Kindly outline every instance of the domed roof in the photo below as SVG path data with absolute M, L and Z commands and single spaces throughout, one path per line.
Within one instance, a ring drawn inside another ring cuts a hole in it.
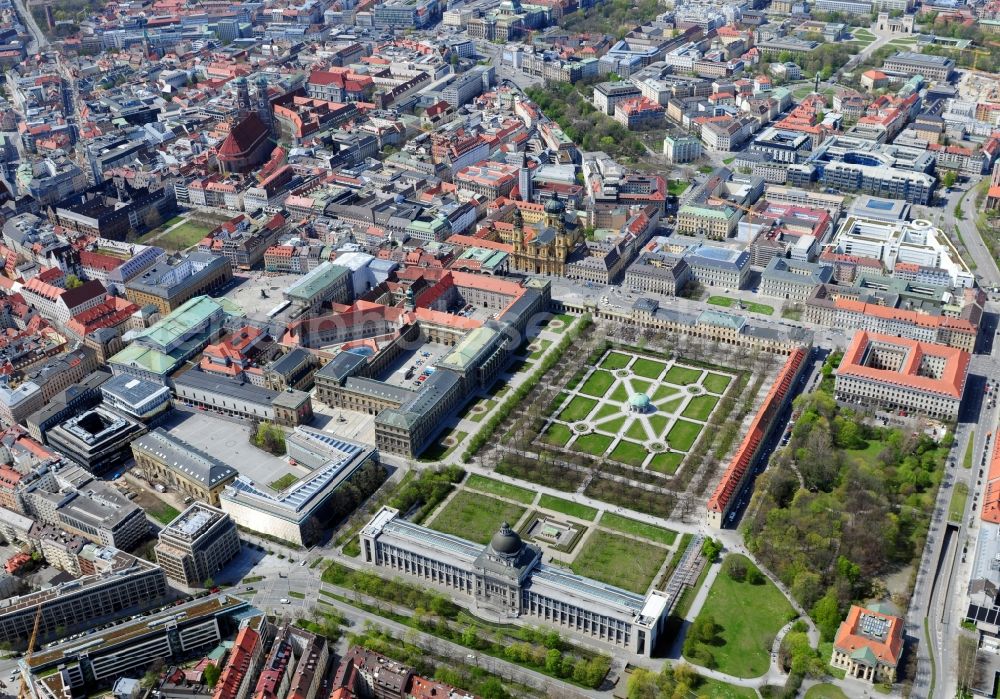
M 630 405 L 637 408 L 647 408 L 650 404 L 650 398 L 644 393 L 636 393 L 629 398 Z
M 551 198 L 545 203 L 544 208 L 545 213 L 552 214 L 562 214 L 565 210 L 565 206 L 561 201 L 555 198 Z
M 491 548 L 497 553 L 503 555 L 515 555 L 521 550 L 523 543 L 519 535 L 513 531 L 507 522 L 503 522 L 499 531 L 493 537 L 491 541 Z

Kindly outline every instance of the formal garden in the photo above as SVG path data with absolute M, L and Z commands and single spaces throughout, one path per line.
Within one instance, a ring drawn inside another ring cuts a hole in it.
M 677 360 L 655 358 L 623 349 L 609 349 L 576 383 L 570 382 L 554 400 L 541 439 L 549 445 L 665 474 L 674 474 L 701 435 L 710 417 L 734 378 L 731 374 L 687 365 Z

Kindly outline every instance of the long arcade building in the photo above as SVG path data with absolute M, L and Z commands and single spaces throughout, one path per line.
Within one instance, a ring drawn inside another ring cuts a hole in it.
M 360 535 L 363 560 L 371 565 L 420 578 L 457 591 L 471 598 L 473 604 L 509 618 L 527 617 L 581 634 L 643 656 L 650 657 L 668 614 L 668 597 L 656 590 L 644 596 L 574 574 L 564 568 L 543 564 L 539 547 L 525 543 L 505 522 L 487 547 L 401 520 L 396 509 L 383 507 L 363 529 Z

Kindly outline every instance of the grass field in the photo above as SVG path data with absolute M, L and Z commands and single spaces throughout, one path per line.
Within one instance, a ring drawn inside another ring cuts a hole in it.
M 437 515 L 430 526 L 435 530 L 450 534 L 483 544 L 488 543 L 503 521 L 507 521 L 512 527 L 524 513 L 526 508 L 476 493 L 463 490 L 457 493 Z
M 964 469 L 971 469 L 972 465 L 974 446 L 974 436 L 975 438 L 974 430 L 970 430 L 970 433 L 962 464 Z
M 790 604 L 779 590 L 768 580 L 763 586 L 736 582 L 724 574 L 719 574 L 714 582 L 699 616 L 710 615 L 721 628 L 719 642 L 711 647 L 716 663 L 715 670 L 742 678 L 758 677 L 769 669 L 771 643 L 781 627 L 796 615 Z M 747 560 L 748 567 L 754 565 Z
M 725 391 L 731 381 L 730 377 L 723 375 L 710 373 L 703 379 L 703 385 L 707 391 L 714 393 L 721 394 Z
M 638 358 L 630 369 L 637 375 L 652 379 L 658 378 L 665 368 L 665 364 L 660 362 L 644 358 Z
M 597 530 L 592 532 L 571 566 L 574 572 L 639 594 L 645 593 L 666 556 L 666 551 L 651 547 L 646 543 L 607 532 Z
M 464 484 L 468 487 L 480 491 L 514 500 L 526 504 L 531 504 L 536 494 L 531 490 L 503 482 L 473 473 Z
M 847 697 L 839 687 L 831 684 L 819 684 L 809 688 L 805 695 L 805 699 L 847 699 Z
M 675 473 L 681 462 L 683 461 L 684 455 L 678 452 L 663 452 L 654 455 L 647 465 L 647 468 L 662 473 L 670 475 Z
M 691 399 L 682 414 L 683 416 L 694 420 L 705 421 L 715 407 L 719 400 L 716 396 L 708 395 L 699 395 Z
M 458 445 L 463 440 L 468 436 L 466 432 L 452 430 L 442 434 L 422 453 L 419 459 L 421 462 L 438 461 L 445 459 Z M 444 441 L 449 437 L 454 438 L 455 442 L 449 446 L 444 445 Z
M 957 482 L 950 500 L 949 511 L 949 519 L 954 522 L 962 522 L 964 515 L 968 497 L 969 490 L 967 485 L 963 482 Z
M 595 433 L 579 436 L 574 444 L 574 448 L 589 454 L 600 457 L 607 451 L 613 441 L 611 437 Z
M 586 520 L 591 521 L 597 516 L 598 510 L 583 504 L 573 502 L 542 493 L 538 505 L 538 507 L 562 513 L 571 516 Z
M 672 545 L 676 539 L 677 535 L 675 531 L 642 522 L 606 511 L 599 521 L 599 525 L 624 533 L 649 539 L 667 545 Z
M 690 184 L 687 180 L 669 180 L 668 185 L 668 193 L 677 197 L 685 192 Z
M 572 323 L 574 319 L 574 316 L 567 314 L 560 314 L 553 317 L 547 325 L 546 329 L 553 333 L 560 334 L 564 332 Z M 551 327 L 551 320 L 557 320 L 562 321 L 562 327 Z
M 540 358 L 552 343 L 550 340 L 545 340 L 544 339 L 536 341 L 539 345 L 539 349 L 532 351 L 530 355 L 529 355 L 531 359 L 536 359 Z
M 647 455 L 646 449 L 637 443 L 626 440 L 621 440 L 615 447 L 611 453 L 609 458 L 637 467 L 641 467 Z
M 638 442 L 643 442 L 649 439 L 646 429 L 641 421 L 637 420 L 631 424 L 627 431 L 625 436 Z
M 597 404 L 597 401 L 577 395 L 563 410 L 559 415 L 559 419 L 568 422 L 575 422 L 583 419 L 587 417 Z
M 277 492 L 283 491 L 294 483 L 298 481 L 297 477 L 291 473 L 287 473 L 269 484 L 269 487 Z
M 630 360 L 630 356 L 615 352 L 610 352 L 604 359 L 600 365 L 601 368 L 611 370 L 625 368 Z
M 560 423 L 552 423 L 541 438 L 547 443 L 559 446 L 565 446 L 569 441 L 572 435 L 571 430 L 566 426 Z
M 669 370 L 663 378 L 664 381 L 676 385 L 684 386 L 696 383 L 702 373 L 699 370 L 675 365 Z
M 713 699 L 755 699 L 759 696 L 754 689 L 749 687 L 741 687 L 710 678 L 701 677 L 696 689 L 698 697 L 710 697 Z
M 143 237 L 140 241 L 145 244 L 154 244 L 167 250 L 174 251 L 186 249 L 196 244 L 213 230 L 212 226 L 188 220 L 177 226 L 168 232 L 163 233 L 164 227 L 160 227 Z
M 725 307 L 734 307 L 739 303 L 743 309 L 752 312 L 769 315 L 774 314 L 774 308 L 768 305 L 721 296 L 712 296 L 708 298 L 707 303 L 714 305 Z
M 615 381 L 614 376 L 606 371 L 597 370 L 590 375 L 584 384 L 579 390 L 582 393 L 597 397 L 604 397 Z
M 697 439 L 703 426 L 698 424 L 684 420 L 678 419 L 667 435 L 667 439 L 671 448 L 682 451 L 688 451 Z
M 155 505 L 151 506 L 145 508 L 146 513 L 151 517 L 162 524 L 168 524 L 176 518 L 180 513 L 177 509 L 162 501 L 158 501 Z

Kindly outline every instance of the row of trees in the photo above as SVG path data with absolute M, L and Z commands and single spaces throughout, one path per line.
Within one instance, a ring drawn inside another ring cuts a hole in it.
M 424 470 L 415 478 L 406 483 L 390 501 L 390 505 L 405 515 L 409 515 L 411 509 L 419 504 L 419 510 L 412 515 L 411 520 L 418 523 L 423 521 L 433 510 L 454 488 L 454 484 L 459 482 L 465 477 L 465 471 L 455 465 L 433 470 Z
M 683 662 L 675 665 L 664 664 L 659 674 L 638 666 L 632 670 L 628 680 L 627 693 L 628 699 L 693 699 L 710 699 L 712 695 L 704 685 L 704 679 L 698 675 L 692 666 Z

